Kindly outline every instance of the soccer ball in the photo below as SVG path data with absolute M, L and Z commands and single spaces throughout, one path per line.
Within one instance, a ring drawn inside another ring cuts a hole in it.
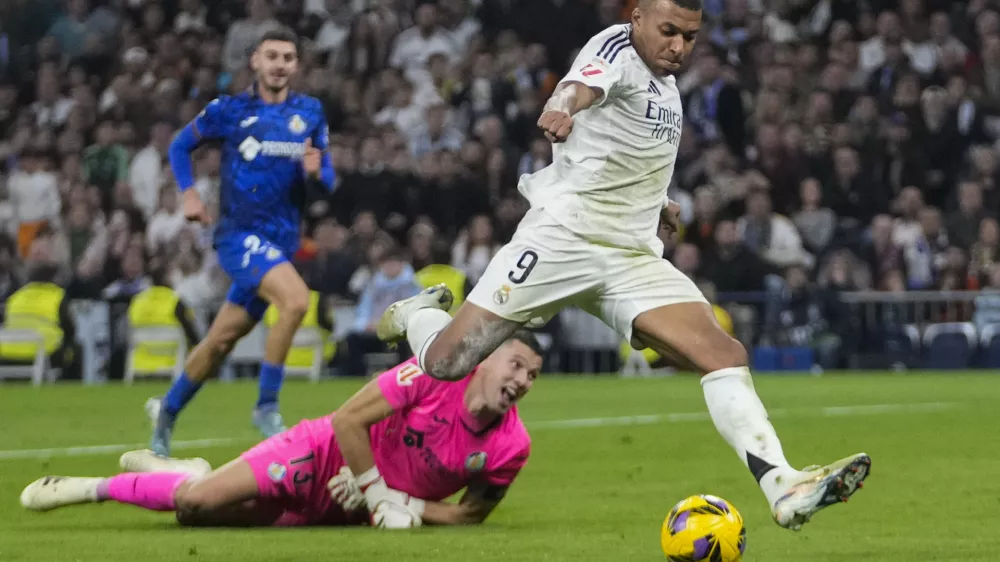
M 734 506 L 724 499 L 710 495 L 696 495 L 683 500 L 672 508 L 664 522 L 661 531 L 661 546 L 668 560 L 672 562 L 738 562 L 742 557 L 746 543 L 746 534 L 743 519 Z

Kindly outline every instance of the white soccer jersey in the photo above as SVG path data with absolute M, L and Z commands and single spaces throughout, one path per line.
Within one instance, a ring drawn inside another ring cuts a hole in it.
M 638 250 L 660 256 L 664 248 L 657 235 L 660 212 L 666 201 L 668 187 L 673 173 L 682 125 L 681 98 L 673 76 L 656 76 L 640 59 L 630 42 L 631 24 L 611 26 L 594 37 L 583 47 L 568 74 L 561 82 L 579 82 L 604 92 L 591 108 L 575 115 L 573 130 L 565 143 L 554 144 L 553 164 L 533 174 L 522 177 L 518 188 L 534 208 L 542 209 L 565 227 L 593 242 Z

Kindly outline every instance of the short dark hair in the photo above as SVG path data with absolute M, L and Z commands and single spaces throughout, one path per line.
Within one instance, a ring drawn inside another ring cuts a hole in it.
M 670 0 L 674 3 L 679 7 L 689 10 L 694 11 L 701 11 L 703 8 L 703 4 L 702 0 Z
M 262 44 L 268 41 L 275 41 L 292 43 L 295 46 L 296 54 L 298 54 L 300 49 L 299 37 L 291 30 L 285 27 L 280 27 L 278 28 L 267 31 L 260 36 L 254 47 L 255 51 L 260 48 Z
M 669 0 L 674 4 L 681 8 L 693 11 L 701 11 L 703 8 L 703 4 L 702 0 Z M 655 0 L 640 0 L 639 5 L 640 8 L 648 8 Z
M 529 330 L 525 328 L 520 328 L 513 333 L 505 342 L 517 341 L 520 342 L 528 347 L 539 356 L 544 358 L 545 354 L 543 349 L 540 343 L 534 334 Z

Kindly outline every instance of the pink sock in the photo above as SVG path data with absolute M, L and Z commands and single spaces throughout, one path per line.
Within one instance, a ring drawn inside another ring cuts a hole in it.
M 124 473 L 107 479 L 98 486 L 98 499 L 102 501 L 108 499 L 157 511 L 174 511 L 176 506 L 174 497 L 177 489 L 190 475 L 182 473 Z

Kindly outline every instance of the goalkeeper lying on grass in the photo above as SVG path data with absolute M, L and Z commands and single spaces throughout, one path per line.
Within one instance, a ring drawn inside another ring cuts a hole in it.
M 351 398 L 334 414 L 304 422 L 255 446 L 214 472 L 204 459 L 166 459 L 145 451 L 128 452 L 120 459 L 125 473 L 108 478 L 46 477 L 31 483 L 20 496 L 23 507 L 42 512 L 67 505 L 111 500 L 152 510 L 175 512 L 181 524 L 207 526 L 270 526 L 371 524 L 381 528 L 407 528 L 427 524 L 448 525 L 481 523 L 495 508 L 529 456 L 530 439 L 514 404 L 528 392 L 543 362 L 537 342 L 529 332 L 519 331 L 461 382 L 443 382 L 424 375 L 412 359 L 380 375 Z M 468 488 L 458 504 L 441 501 L 464 488 Z

